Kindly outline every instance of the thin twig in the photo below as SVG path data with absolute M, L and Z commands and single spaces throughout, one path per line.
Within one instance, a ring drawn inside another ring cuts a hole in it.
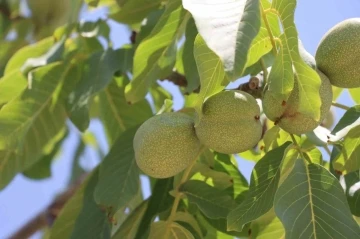
M 181 199 L 182 194 L 179 190 L 182 184 L 184 184 L 188 179 L 190 173 L 197 160 L 205 148 L 204 145 L 200 150 L 199 152 L 191 163 L 185 170 L 182 176 L 180 181 L 176 187 L 175 190 L 175 199 L 169 216 L 167 220 L 167 223 L 171 223 L 176 214 L 177 209 Z M 164 237 L 166 239 L 169 232 L 169 230 L 166 230 Z
M 327 152 L 330 157 L 331 157 L 331 151 L 328 146 L 329 145 L 325 145 L 324 148 L 326 152 Z
M 66 203 L 72 196 L 80 186 L 84 179 L 86 175 L 82 175 L 77 181 L 64 192 L 55 198 L 55 199 L 48 207 L 33 218 L 17 231 L 8 238 L 11 239 L 22 239 L 31 237 L 35 233 L 40 230 L 48 226 L 51 226 L 57 217 L 63 207 Z
M 290 136 L 295 146 L 302 158 L 306 160 L 310 163 L 313 163 L 307 158 L 306 158 L 302 151 L 300 146 L 297 142 L 293 134 L 290 134 Z
M 348 110 L 351 108 L 347 106 L 336 102 L 332 102 L 332 106 L 334 106 L 344 110 Z

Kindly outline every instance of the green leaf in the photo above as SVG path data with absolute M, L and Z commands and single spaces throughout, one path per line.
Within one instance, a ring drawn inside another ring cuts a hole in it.
M 78 28 L 78 30 L 82 37 L 87 38 L 103 36 L 109 43 L 110 32 L 110 28 L 106 21 L 102 19 L 98 19 L 97 21 L 88 21 L 80 22 Z
M 150 93 L 154 102 L 154 107 L 156 112 L 158 112 L 161 108 L 166 99 L 172 99 L 172 95 L 166 90 L 163 88 L 157 83 L 150 88 Z
M 99 171 L 97 167 L 89 180 L 89 181 L 85 188 L 83 200 L 83 206 L 76 220 L 72 234 L 70 239 L 87 238 L 95 238 L 110 239 L 110 226 L 106 212 L 99 207 L 96 203 L 93 196 L 95 189 L 97 185 L 99 176 Z
M 195 180 L 190 180 L 180 186 L 180 191 L 184 193 L 187 197 L 191 203 L 195 203 L 199 208 L 207 217 L 215 219 L 218 218 L 225 218 L 228 214 L 236 205 L 234 200 L 228 195 L 227 195 L 225 191 L 221 191 L 215 188 L 210 186 L 203 181 Z
M 360 156 L 359 158 L 360 152 L 360 125 L 359 125 L 354 128 L 351 129 L 347 134 L 343 142 L 343 144 L 341 152 L 337 158 L 333 161 L 333 165 L 335 169 L 345 174 L 355 171 L 359 169 L 360 169 Z
M 360 237 L 360 229 L 354 219 L 353 219 L 342 188 L 339 182 L 333 175 L 320 165 L 312 164 L 306 165 L 303 159 L 298 159 L 292 171 L 279 188 L 276 193 L 274 203 L 275 211 L 284 226 L 286 233 L 286 238 L 292 239 L 293 238 L 356 238 Z
M 178 211 L 175 215 L 173 221 L 178 222 L 183 222 L 191 226 L 197 234 L 198 235 L 202 238 L 202 232 L 200 227 L 198 223 L 194 217 L 190 214 L 185 212 Z
M 150 87 L 157 79 L 166 77 L 171 72 L 176 60 L 176 51 L 177 35 L 183 24 L 186 23 L 185 12 L 182 7 L 180 0 L 169 0 L 169 1 L 163 14 L 149 36 L 146 37 L 139 45 L 136 50 L 134 58 L 133 75 L 133 80 L 126 86 L 125 95 L 129 102 L 134 103 L 144 98 Z
M 166 179 L 157 179 L 152 191 L 152 194 L 149 200 L 148 206 L 145 213 L 141 220 L 141 222 L 135 238 L 139 239 L 144 237 L 149 230 L 151 223 L 156 215 L 167 210 L 172 206 L 174 199 L 168 192 L 173 189 L 173 178 L 168 178 Z
M 45 152 L 43 156 L 33 165 L 29 168 L 24 171 L 23 174 L 25 176 L 32 179 L 43 179 L 51 177 L 51 164 L 60 151 L 62 144 L 68 135 L 68 132 L 64 130 L 59 133 L 54 139 L 56 141 L 48 151 L 49 152 Z
M 251 238 L 261 239 L 276 238 L 285 238 L 285 232 L 281 222 L 275 213 L 274 208 L 272 208 L 272 209 L 262 216 L 255 220 L 251 222 Z
M 299 53 L 301 57 L 307 65 L 311 67 L 312 69 L 316 69 L 316 61 L 313 55 L 310 54 L 305 48 L 303 44 L 299 38 L 298 44 L 299 48 Z
M 227 234 L 223 232 L 221 232 L 219 228 L 215 228 L 214 226 L 219 226 L 216 224 L 217 225 L 209 224 L 214 221 L 223 220 L 221 219 L 213 219 L 209 220 L 208 218 L 205 218 L 205 216 L 199 212 L 196 215 L 196 219 L 197 219 L 201 227 L 203 228 L 204 232 L 204 239 L 234 239 L 234 236 L 232 235 Z M 241 238 L 240 234 L 239 237 Z M 226 225 L 226 220 L 225 223 Z
M 244 71 L 247 60 L 248 51 L 253 40 L 256 36 L 260 28 L 260 7 L 259 0 L 241 0 L 228 2 L 226 1 L 218 0 L 214 1 L 210 4 L 206 1 L 183 0 L 184 8 L 190 12 L 195 20 L 199 33 L 203 38 L 208 47 L 219 56 L 230 79 L 231 80 L 236 80 Z M 214 36 L 218 36 L 222 37 L 221 41 L 215 40 Z
M 164 221 L 159 221 L 152 224 L 150 232 L 149 239 L 162 239 L 160 238 L 167 239 L 180 239 L 178 238 L 187 239 L 194 239 L 193 235 L 186 229 L 177 223 L 175 222 L 168 223 Z
M 347 199 L 348 205 L 349 203 L 350 209 L 352 214 L 359 217 L 360 215 L 360 186 L 359 188 L 360 180 L 360 170 L 355 171 L 344 176 L 340 179 L 340 182 L 344 188 Z
M 233 196 L 233 197 L 238 203 L 243 200 L 244 197 L 248 191 L 248 183 L 246 179 L 241 173 L 239 170 L 238 165 L 237 165 L 234 157 L 226 154 L 217 153 L 216 151 L 215 156 L 216 162 L 214 166 L 214 168 L 218 171 L 222 172 L 226 172 L 231 178 L 232 184 L 233 185 L 226 190 Z
M 273 205 L 274 196 L 280 179 L 281 164 L 291 142 L 287 142 L 280 147 L 279 147 L 270 151 L 256 164 L 251 176 L 250 186 L 248 195 L 242 203 L 228 214 L 228 230 L 241 231 L 245 224 L 263 215 L 271 209 Z
M 124 91 L 126 85 L 129 81 L 125 75 L 114 78 L 110 84 L 102 91 L 100 93 L 100 99 L 99 103 L 100 111 L 100 117 L 105 127 L 107 134 L 109 138 L 109 143 L 112 144 L 116 139 L 119 135 L 127 129 L 140 124 L 152 116 L 152 111 L 149 104 L 145 99 L 138 102 L 134 104 L 128 104 L 125 98 Z
M 139 189 L 139 169 L 136 163 L 133 146 L 133 139 L 138 127 L 134 127 L 122 133 L 112 147 L 110 151 L 101 164 L 99 170 L 99 179 L 95 191 L 94 196 L 97 203 L 110 210 L 114 213 L 119 209 L 125 206 L 137 193 Z
M 190 179 L 203 181 L 205 182 L 209 185 L 214 187 L 220 190 L 223 190 L 233 185 L 231 176 L 229 175 L 225 172 L 220 172 L 216 170 L 213 170 L 213 166 L 210 166 L 203 163 L 197 162 L 194 166 L 192 170 L 192 171 L 197 172 Z
M 26 79 L 22 73 L 18 71 L 14 71 L 4 76 L 0 79 L 0 93 L 1 91 L 0 100 L 0 110 L 3 105 L 4 105 L 10 101 L 15 98 L 26 89 L 27 84 L 27 80 Z
M 353 89 L 348 89 L 351 97 L 352 97 L 353 101 L 357 104 L 360 104 L 360 88 L 351 88 Z
M 187 84 L 186 91 L 188 92 L 192 92 L 198 88 L 200 84 L 200 79 L 198 70 L 196 66 L 196 63 L 194 55 L 194 42 L 198 32 L 193 18 L 190 18 L 186 26 L 185 35 L 185 41 L 182 55 L 182 59 L 184 70 L 185 76 L 187 80 Z
M 58 42 L 57 42 L 52 46 L 50 48 L 45 54 L 35 58 L 28 58 L 25 62 L 21 67 L 21 72 L 26 75 L 29 71 L 37 67 L 44 66 L 60 60 L 64 51 L 65 47 L 65 42 L 66 38 L 64 37 Z
M 308 141 L 317 146 L 326 146 L 328 143 L 329 138 L 328 138 L 331 133 L 330 130 L 320 125 L 312 131 L 310 132 L 305 133 L 306 136 Z
M 263 138 L 263 139 L 265 146 L 265 152 L 267 152 L 272 149 L 276 148 L 283 144 L 287 141 L 290 141 L 291 139 L 290 135 L 285 131 L 281 129 L 278 125 L 275 125 L 268 130 L 267 130 Z
M 205 220 L 213 227 L 219 232 L 229 235 L 235 236 L 240 238 L 245 237 L 248 235 L 248 230 L 250 229 L 249 224 L 245 225 L 242 231 L 241 232 L 233 231 L 227 229 L 227 219 L 225 218 L 214 219 L 208 218 L 204 216 Z
M 15 70 L 20 70 L 20 69 L 26 61 L 26 60 L 30 58 L 39 57 L 47 52 L 52 45 L 54 44 L 54 40 L 52 37 L 48 37 L 32 45 L 28 45 L 22 48 L 15 53 L 9 61 L 6 66 L 4 74 L 6 75 Z
M 151 12 L 146 18 L 146 22 L 143 24 L 141 26 L 140 30 L 136 36 L 135 46 L 137 46 L 146 38 L 150 35 L 156 25 L 159 21 L 163 14 L 165 10 L 165 8 L 162 8 Z
M 80 160 L 82 155 L 84 154 L 86 147 L 85 143 L 81 137 L 76 147 L 72 161 L 71 170 L 71 176 L 69 182 L 69 184 L 71 184 L 75 182 L 83 173 L 85 173 L 84 169 L 80 166 Z
M 331 134 L 335 136 L 336 137 L 331 136 L 330 139 L 332 141 L 337 141 L 342 138 L 354 127 L 355 127 L 360 124 L 360 105 L 356 105 L 347 110 L 343 116 L 336 125 L 332 131 Z
M 44 67 L 40 68 L 32 73 L 32 86 L 26 90 L 19 96 L 3 107 L 0 113 L 0 149 L 15 149 L 21 146 L 24 135 L 26 134 L 33 123 L 42 112 L 51 102 L 51 97 L 58 83 L 63 79 L 64 71 L 66 72 L 66 65 L 55 63 Z
M 66 65 L 55 63 L 37 69 L 31 73 L 33 81 L 32 88 L 25 91 L 9 103 L 4 106 L 0 112 L 0 153 L 3 157 L 0 157 L 0 188 L 2 188 L 19 172 L 21 172 L 29 167 L 41 158 L 44 149 L 56 143 L 52 139 L 64 128 L 66 115 L 62 105 L 56 105 L 50 111 L 51 101 L 51 96 L 59 81 L 63 80 Z
M 132 212 L 122 224 L 112 237 L 112 239 L 130 239 L 135 238 L 136 234 L 139 230 L 139 226 L 142 219 L 148 207 L 148 200 L 145 200 L 134 210 Z
M 343 92 L 344 90 L 343 88 L 339 88 L 339 87 L 332 86 L 333 97 L 333 101 L 336 101 Z
M 315 147 L 310 150 L 306 150 L 308 151 L 304 153 L 304 157 L 306 158 L 313 163 L 318 164 L 320 164 L 320 166 L 323 162 L 322 154 L 320 150 L 318 149 L 320 148 Z
M 121 7 L 120 11 L 112 15 L 109 17 L 116 21 L 127 24 L 132 24 L 139 23 L 150 13 L 159 8 L 162 1 L 160 0 L 145 1 L 143 0 L 130 0 L 132 1 L 127 1 L 123 4 L 119 4 Z
M 284 49 L 288 49 L 289 53 L 295 72 L 296 79 L 298 83 L 299 93 L 299 112 L 309 116 L 317 120 L 320 118 L 320 109 L 321 103 L 319 91 L 321 82 L 320 77 L 315 70 L 314 70 L 304 62 L 299 52 L 298 39 L 298 35 L 294 21 L 294 15 L 296 4 L 296 0 L 283 1 L 281 0 L 273 0 L 271 8 L 275 10 L 280 19 L 284 33 L 283 38 L 281 38 L 281 43 Z M 285 100 L 286 101 L 291 92 L 289 90 L 284 97 L 277 97 L 280 101 Z M 290 82 L 292 78 L 288 78 L 283 84 L 291 86 Z M 280 77 L 278 80 L 282 80 Z
M 4 40 L 0 40 L 0 46 L 1 44 L 0 53 L 0 60 L 1 58 L 0 67 L 0 75 L 1 77 L 4 73 L 4 72 L 6 65 L 13 55 L 22 47 L 28 44 L 28 42 L 24 39 L 23 39 L 18 36 L 16 40 L 12 41 Z M 0 19 L 0 33 L 1 31 L 1 24 L 2 26 L 1 20 L 1 16 Z
M 287 101 L 288 97 L 292 91 L 294 86 L 294 74 L 292 68 L 292 60 L 289 49 L 286 43 L 281 45 L 270 72 L 268 80 L 269 81 L 267 90 L 269 94 L 271 94 L 274 98 L 282 100 Z M 282 42 L 287 42 L 284 34 L 279 37 Z
M 113 78 L 114 73 L 120 69 L 120 63 L 126 59 L 127 50 L 122 49 L 116 50 L 110 48 L 104 52 L 100 51 L 94 53 L 85 61 L 82 76 L 75 88 L 69 95 L 66 104 L 66 108 L 70 117 L 70 118 L 80 131 L 85 131 L 88 127 L 90 122 L 89 115 L 89 101 L 92 96 L 102 90 L 110 83 Z
M 201 85 L 200 90 L 196 104 L 195 108 L 198 114 L 198 120 L 200 120 L 202 115 L 202 106 L 206 99 L 211 96 L 219 92 L 224 89 L 228 82 L 226 78 L 223 66 L 220 59 L 213 51 L 209 49 L 204 40 L 200 35 L 197 35 L 194 45 L 194 53 L 195 59 L 200 77 L 200 81 Z
M 85 195 L 84 194 L 88 184 L 89 184 L 90 180 L 94 180 L 93 177 L 97 178 L 97 173 L 93 173 L 96 171 L 93 171 L 81 184 L 74 194 L 66 203 L 58 215 L 54 223 L 51 228 L 50 239 L 59 239 L 70 238 L 72 233 L 74 229 L 75 223 L 83 207 L 83 203 Z
M 261 18 L 261 25 L 259 31 L 257 35 L 253 40 L 248 51 L 248 55 L 246 64 L 246 68 L 251 66 L 258 62 L 260 59 L 272 50 L 272 45 L 268 31 L 266 27 L 266 23 L 265 23 L 263 18 Z M 276 15 L 272 14 L 267 14 L 266 17 L 271 30 L 272 34 L 274 37 L 278 37 L 280 34 L 280 28 L 278 19 Z M 267 8 L 271 7 L 271 3 L 267 0 L 261 0 L 261 5 L 262 3 L 263 8 Z

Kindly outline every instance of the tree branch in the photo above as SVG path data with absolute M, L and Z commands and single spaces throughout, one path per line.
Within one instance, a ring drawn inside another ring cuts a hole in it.
M 71 186 L 64 192 L 57 196 L 51 204 L 44 210 L 34 217 L 16 232 L 8 238 L 11 239 L 21 239 L 28 238 L 38 231 L 46 227 L 51 227 L 55 220 L 66 203 L 74 194 L 80 186 L 84 179 L 86 175 L 83 175 Z

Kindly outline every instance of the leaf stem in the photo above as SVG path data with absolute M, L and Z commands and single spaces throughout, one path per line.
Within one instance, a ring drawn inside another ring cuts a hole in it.
M 351 108 L 347 106 L 336 102 L 332 102 L 332 106 L 334 106 L 344 110 L 348 110 Z
M 265 11 L 262 4 L 261 5 L 261 14 L 265 24 L 265 26 L 268 32 L 272 46 L 272 50 L 275 56 L 277 55 L 277 49 L 275 40 L 271 30 L 270 25 L 266 16 L 267 12 L 268 11 Z
M 267 83 L 268 72 L 264 61 L 263 58 L 260 58 L 260 62 L 263 72 L 263 85 L 264 87 Z
M 290 134 L 290 136 L 295 146 L 302 158 L 306 160 L 310 163 L 312 163 L 303 153 L 303 151 L 302 151 L 300 146 L 297 142 L 293 134 Z
M 182 193 L 180 192 L 179 191 L 180 186 L 186 182 L 187 181 L 191 171 L 197 160 L 200 155 L 201 155 L 205 148 L 206 147 L 202 146 L 199 151 L 199 152 L 194 159 L 190 164 L 185 170 L 178 184 L 175 189 L 175 197 L 170 214 L 167 220 L 167 223 L 170 224 L 173 220 L 174 216 L 175 217 L 177 209 L 181 199 Z M 170 230 L 166 230 L 164 237 L 165 238 L 167 238 L 169 231 Z
M 328 146 L 329 145 L 325 145 L 324 148 L 326 152 L 327 152 L 330 157 L 331 155 L 331 151 Z

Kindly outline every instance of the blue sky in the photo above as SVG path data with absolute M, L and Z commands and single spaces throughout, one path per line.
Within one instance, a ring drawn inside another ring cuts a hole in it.
M 52 166 L 52 178 L 40 181 L 30 180 L 20 175 L 17 176 L 7 188 L 0 192 L 0 239 L 3 239 L 29 220 L 49 204 L 57 193 L 61 192 L 66 186 L 69 179 L 69 169 L 76 139 L 78 132 L 74 129 L 69 138 L 64 145 L 64 149 L 61 155 Z M 298 0 L 295 19 L 300 37 L 305 47 L 310 53 L 314 55 L 318 44 L 323 35 L 333 26 L 337 23 L 343 20 L 354 17 L 360 17 L 360 0 Z M 111 34 L 115 47 L 118 47 L 129 42 L 129 34 L 124 26 L 111 22 Z M 177 109 L 181 108 L 183 101 L 178 89 L 170 83 L 163 82 L 162 85 L 171 91 L 174 97 L 174 107 Z M 105 152 L 108 150 L 105 142 L 105 138 L 102 132 L 100 123 L 96 121 L 91 123 L 90 130 L 96 133 L 101 145 Z M 87 168 L 91 168 L 98 164 L 96 154 L 92 150 L 88 150 L 81 160 Z M 239 161 L 241 170 L 248 179 L 250 176 L 253 163 L 242 160 Z M 92 20 L 104 15 L 105 11 L 98 11 L 91 13 L 85 13 L 81 15 L 81 19 L 88 20 Z M 345 92 L 340 98 L 341 102 L 348 105 L 354 104 Z M 339 118 L 343 111 L 336 109 Z M 38 235 L 32 238 L 39 238 Z M 149 192 L 144 192 L 147 196 Z

